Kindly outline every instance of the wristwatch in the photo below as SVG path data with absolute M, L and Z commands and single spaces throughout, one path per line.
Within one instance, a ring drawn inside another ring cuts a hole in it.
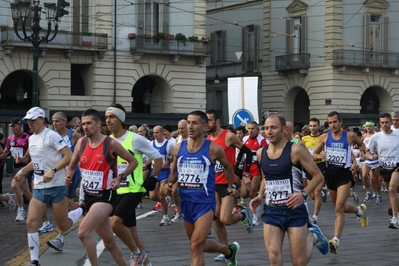
M 243 176 L 249 178 L 249 173 L 244 173 Z
M 57 171 L 57 170 L 55 166 L 51 169 L 55 174 Z
M 304 197 L 304 201 L 305 199 L 306 201 L 308 194 L 306 191 L 302 190 L 302 196 Z
M 230 184 L 232 185 L 228 185 L 228 188 L 232 188 L 237 189 L 236 185 L 234 184 Z
M 125 174 L 121 174 L 118 176 L 120 176 L 122 181 L 125 181 L 127 179 L 127 175 Z

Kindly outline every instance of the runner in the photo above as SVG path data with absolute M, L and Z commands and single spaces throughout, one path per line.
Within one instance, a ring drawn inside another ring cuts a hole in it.
M 101 134 L 101 120 L 98 111 L 92 109 L 88 109 L 82 113 L 82 127 L 86 137 L 79 139 L 66 174 L 65 180 L 68 185 L 71 181 L 76 168 L 79 164 L 81 170 L 82 182 L 84 193 L 84 201 L 88 212 L 80 224 L 78 231 L 78 236 L 85 248 L 89 261 L 92 266 L 98 266 L 98 261 L 95 242 L 92 238 L 92 233 L 95 231 L 104 242 L 105 246 L 117 264 L 127 266 L 126 260 L 124 259 L 122 251 L 117 244 L 112 231 L 111 223 L 109 217 L 112 215 L 117 204 L 117 195 L 114 191 L 119 187 L 121 181 L 126 181 L 126 177 L 131 174 L 136 167 L 138 163 L 134 156 L 124 149 L 123 146 L 109 137 Z M 119 156 L 128 162 L 124 171 L 117 176 L 117 156 Z
M 313 157 L 314 160 L 325 159 L 327 168 L 326 167 L 325 178 L 326 184 L 330 192 L 330 196 L 335 207 L 335 211 L 336 215 L 333 239 L 329 240 L 330 248 L 330 253 L 337 254 L 339 243 L 343 230 L 345 222 L 345 217 L 344 213 L 353 213 L 360 217 L 360 222 L 363 228 L 368 225 L 368 219 L 366 215 L 366 205 L 362 204 L 358 207 L 346 202 L 350 193 L 353 177 L 350 168 L 352 164 L 351 161 L 352 156 L 351 147 L 353 143 L 357 144 L 360 150 L 360 158 L 363 159 L 365 152 L 365 144 L 352 132 L 347 132 L 342 129 L 342 120 L 340 115 L 337 111 L 333 111 L 328 114 L 327 118 L 330 131 L 322 135 L 317 146 L 314 150 Z M 326 151 L 322 151 L 324 147 Z
M 129 175 L 126 180 L 122 182 L 117 190 L 118 196 L 118 202 L 114 214 L 111 218 L 111 223 L 113 231 L 129 249 L 131 253 L 130 260 L 130 265 L 151 265 L 144 248 L 144 246 L 137 233 L 136 210 L 131 206 L 137 206 L 141 199 L 143 194 L 146 190 L 143 187 L 142 154 L 145 154 L 154 161 L 153 175 L 158 176 L 162 165 L 162 158 L 158 151 L 150 145 L 147 139 L 126 129 L 125 119 L 126 115 L 126 111 L 122 105 L 118 104 L 113 104 L 105 111 L 105 118 L 108 129 L 112 132 L 111 137 L 118 141 L 126 150 L 133 154 L 138 162 L 138 165 L 132 174 Z M 118 173 L 123 173 L 127 165 L 127 161 L 118 156 Z
M 399 229 L 398 220 L 398 199 L 399 173 L 399 131 L 391 129 L 392 121 L 391 115 L 387 113 L 380 114 L 379 120 L 382 131 L 373 135 L 368 144 L 369 150 L 368 157 L 372 160 L 378 159 L 381 170 L 381 176 L 386 187 L 388 187 L 391 207 L 393 211 L 391 221 L 390 219 L 389 228 L 394 229 Z
M 391 129 L 394 130 L 399 130 L 399 111 L 395 110 L 391 113 L 392 121 Z
M 228 194 L 237 194 L 237 192 L 232 186 L 234 181 L 234 176 L 232 167 L 224 155 L 223 149 L 209 140 L 204 139 L 204 133 L 208 126 L 208 119 L 205 113 L 201 111 L 194 111 L 189 114 L 187 119 L 190 138 L 176 145 L 173 152 L 173 157 L 172 170 L 164 188 L 164 194 L 169 193 L 172 188 L 173 184 L 177 181 L 179 185 L 179 194 L 181 198 L 181 209 L 183 216 L 185 229 L 190 242 L 190 249 L 192 260 L 190 265 L 205 265 L 204 256 L 204 252 L 224 254 L 228 265 L 234 266 L 238 264 L 237 255 L 241 246 L 235 241 L 229 246 L 218 243 L 214 240 L 207 238 L 210 231 L 215 214 L 216 208 L 215 185 L 215 165 L 217 160 L 224 168 L 225 176 L 228 181 Z
M 316 246 L 322 254 L 328 254 L 328 241 L 316 224 L 307 229 L 311 222 L 307 208 L 306 199 L 309 193 L 322 183 L 323 177 L 320 171 L 308 154 L 308 152 L 305 148 L 286 140 L 284 133 L 286 129 L 286 122 L 284 118 L 280 116 L 272 115 L 265 120 L 265 132 L 270 144 L 257 152 L 257 157 L 261 166 L 263 177 L 258 197 L 251 200 L 250 205 L 251 210 L 255 211 L 265 198 L 264 212 L 262 219 L 264 223 L 264 239 L 266 248 L 269 255 L 269 260 L 271 265 L 283 265 L 283 261 L 282 248 L 284 238 L 286 231 L 290 242 L 292 265 L 306 265 L 310 260 L 312 253 L 312 245 Z M 304 189 L 302 185 L 302 165 L 313 178 Z

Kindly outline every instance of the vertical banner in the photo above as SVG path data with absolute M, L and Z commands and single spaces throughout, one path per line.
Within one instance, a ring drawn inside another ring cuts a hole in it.
M 252 115 L 252 119 L 260 124 L 259 118 L 258 103 L 258 77 L 235 77 L 233 78 L 228 78 L 228 100 L 229 120 L 229 124 L 234 124 L 234 120 L 233 116 L 238 110 L 245 109 L 249 111 Z

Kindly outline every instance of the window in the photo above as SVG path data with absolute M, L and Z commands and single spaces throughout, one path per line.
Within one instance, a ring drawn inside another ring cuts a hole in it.
M 71 78 L 70 76 L 71 84 L 71 95 L 80 95 L 78 96 L 90 95 L 89 90 L 90 84 L 92 84 L 92 75 L 93 77 L 92 69 L 92 65 L 90 64 L 72 64 L 71 67 Z
M 258 71 L 258 45 L 259 39 L 258 35 L 259 29 L 258 25 L 250 25 L 242 28 L 242 52 L 243 50 L 242 59 L 242 69 L 244 73 L 252 73 Z
M 89 32 L 89 10 L 88 5 L 89 5 L 87 0 L 73 0 L 71 9 L 73 13 L 72 19 L 73 21 L 73 31 L 75 34 L 73 34 L 73 44 L 77 46 L 81 46 L 81 33 L 84 32 Z
M 388 27 L 389 23 L 388 17 L 383 15 L 375 14 L 366 14 L 365 19 L 364 49 L 365 51 L 365 64 L 370 65 L 380 66 L 387 63 L 388 59 L 387 52 L 389 49 L 388 45 L 389 35 Z
M 286 24 L 286 54 L 298 54 L 307 53 L 307 25 L 307 16 L 303 14 L 303 16 L 288 18 Z
M 211 34 L 211 39 L 214 40 L 213 53 L 212 52 L 211 64 L 216 65 L 222 64 L 226 62 L 226 32 L 227 31 L 224 30 L 220 31 L 216 31 Z
M 160 32 L 159 27 L 159 20 L 160 22 L 159 15 L 160 17 L 159 8 L 159 3 L 151 1 L 146 1 L 145 4 L 144 28 L 145 34 L 153 35 L 159 32 Z

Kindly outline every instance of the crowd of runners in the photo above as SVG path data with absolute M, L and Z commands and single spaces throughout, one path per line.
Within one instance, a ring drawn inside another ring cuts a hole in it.
M 126 111 L 121 104 L 113 104 L 102 114 L 92 108 L 84 111 L 81 117 L 70 118 L 63 112 L 57 112 L 51 117 L 52 129 L 47 128 L 49 123 L 41 107 L 32 107 L 23 118 L 13 118 L 10 123 L 12 134 L 7 139 L 0 133 L 0 167 L 4 166 L 4 158 L 13 157 L 14 176 L 11 186 L 14 194 L 3 194 L 0 181 L 0 207 L 8 206 L 12 212 L 17 209 L 15 221 L 23 223 L 26 219 L 27 239 L 31 260 L 29 265 L 39 265 L 39 234 L 53 231 L 54 227 L 46 215 L 47 206 L 52 207 L 59 234 L 46 243 L 56 251 L 63 251 L 65 232 L 84 214 L 77 232 L 91 265 L 98 265 L 95 243 L 91 236 L 94 231 L 98 234 L 117 265 L 152 265 L 143 242 L 138 235 L 135 208 L 142 208 L 142 197 L 148 197 L 154 201 L 154 209 L 161 213 L 159 227 L 183 222 L 190 245 L 191 265 L 204 265 L 204 252 L 216 253 L 215 261 L 237 266 L 240 243 L 228 241 L 226 226 L 241 223 L 244 230 L 251 234 L 254 226 L 263 225 L 264 241 L 271 265 L 283 265 L 282 246 L 285 234 L 289 237 L 292 265 L 305 265 L 310 261 L 314 245 L 324 256 L 329 252 L 337 255 L 345 221 L 345 213 L 352 213 L 359 219 L 361 227 L 368 227 L 367 204 L 381 205 L 384 199 L 390 202 L 388 229 L 398 229 L 399 143 L 399 111 L 381 114 L 378 121 L 367 121 L 362 127 L 347 129 L 339 112 L 330 112 L 322 125 L 318 118 L 311 118 L 306 126 L 299 127 L 277 115 L 271 115 L 261 125 L 254 121 L 235 127 L 222 128 L 222 117 L 217 110 L 194 111 L 174 125 L 157 125 L 150 129 L 147 124 L 130 126 L 125 123 Z M 334 235 L 327 239 L 317 225 L 321 207 L 330 198 L 335 208 Z M 126 245 L 132 254 L 126 261 L 114 235 Z M 357 181 L 363 183 L 364 199 L 352 188 Z M 310 199 L 314 200 L 313 215 L 306 202 Z M 209 237 L 213 225 L 218 241 Z M 353 205 L 347 198 L 353 198 Z

